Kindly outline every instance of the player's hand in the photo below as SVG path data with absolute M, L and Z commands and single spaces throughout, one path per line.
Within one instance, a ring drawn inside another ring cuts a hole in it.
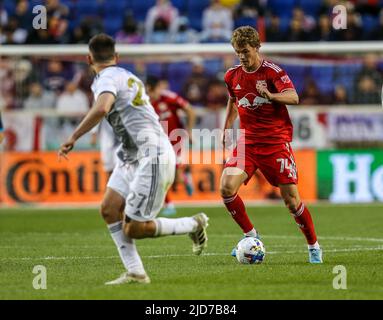
M 271 101 L 273 99 L 273 95 L 267 88 L 267 86 L 263 85 L 257 85 L 257 87 L 256 87 L 258 92 L 262 97 Z
M 72 138 L 70 138 L 70 139 L 61 145 L 61 146 L 58 152 L 59 161 L 61 161 L 62 158 L 64 158 L 68 160 L 67 154 L 73 149 L 75 142 L 76 141 Z

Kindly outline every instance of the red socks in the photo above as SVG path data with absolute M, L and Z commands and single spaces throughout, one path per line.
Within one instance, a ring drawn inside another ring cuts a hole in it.
M 247 233 L 253 229 L 253 226 L 246 212 L 244 204 L 242 200 L 238 194 L 236 194 L 230 197 L 223 197 L 223 201 L 226 207 L 230 213 L 232 217 L 241 228 L 243 232 L 243 233 Z
M 317 242 L 317 237 L 315 231 L 314 226 L 311 215 L 309 211 L 302 202 L 301 202 L 298 207 L 296 212 L 292 212 L 292 214 L 297 224 L 300 228 L 302 232 L 305 236 L 308 244 L 312 245 Z

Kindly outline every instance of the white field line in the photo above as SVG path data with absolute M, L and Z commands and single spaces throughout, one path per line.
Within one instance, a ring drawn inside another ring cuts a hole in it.
M 371 242 L 383 242 L 383 238 L 358 237 L 346 236 L 318 236 L 318 240 L 325 240 L 346 241 L 350 241 Z M 19 238 L 23 238 L 29 235 L 40 236 L 53 236 L 56 238 L 59 236 L 69 236 L 73 237 L 78 236 L 84 239 L 84 234 L 82 233 L 58 232 L 59 233 L 47 232 L 27 232 L 22 234 Z M 274 235 L 265 235 L 261 234 L 261 239 L 265 238 L 268 239 L 295 239 L 302 240 L 303 236 Z M 222 238 L 232 238 L 240 240 L 241 236 L 240 234 L 221 234 L 223 235 L 215 234 L 209 234 L 209 238 L 217 237 Z M 4 234 L 8 233 L 10 232 L 5 231 Z
M 115 255 L 113 256 L 106 256 L 102 257 L 98 256 L 67 256 L 57 257 L 53 256 L 39 257 L 13 257 L 1 258 L 0 261 L 4 262 L 7 261 L 20 261 L 43 260 L 89 260 L 112 259 L 118 259 L 120 256 Z M 362 247 L 352 248 L 334 249 L 324 250 L 324 253 L 348 252 L 359 251 L 383 251 L 383 245 L 378 247 Z M 161 258 L 184 257 L 196 257 L 192 254 L 165 254 L 163 255 L 157 255 L 141 256 L 144 258 Z M 302 253 L 302 249 L 298 251 L 267 251 L 267 254 L 293 254 Z M 228 252 L 223 253 L 206 253 L 201 256 L 229 256 Z
M 77 203 L 50 203 L 46 204 L 42 203 L 35 203 L 37 204 L 7 206 L 3 204 L 0 204 L 0 214 L 3 212 L 10 212 L 15 209 L 17 210 L 24 209 L 33 211 L 38 210 L 49 210 L 56 209 L 71 210 L 94 209 L 99 210 L 99 203 L 85 203 L 81 204 Z M 305 200 L 305 203 L 311 206 L 318 207 L 382 207 L 383 203 L 378 201 L 367 203 L 332 203 L 327 200 L 314 200 L 316 201 Z M 176 208 L 180 210 L 183 208 L 199 208 L 203 207 L 214 208 L 222 208 L 222 210 L 226 210 L 221 200 L 203 200 L 201 201 L 187 200 L 185 201 L 175 201 Z M 246 200 L 246 205 L 250 207 L 279 207 L 284 208 L 283 200 Z

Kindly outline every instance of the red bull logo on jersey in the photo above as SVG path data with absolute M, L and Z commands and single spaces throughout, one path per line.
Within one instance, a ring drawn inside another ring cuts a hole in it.
M 250 109 L 255 109 L 263 105 L 264 104 L 269 104 L 272 102 L 269 100 L 258 96 L 253 93 L 248 93 L 242 98 L 238 101 L 238 107 L 242 107 Z

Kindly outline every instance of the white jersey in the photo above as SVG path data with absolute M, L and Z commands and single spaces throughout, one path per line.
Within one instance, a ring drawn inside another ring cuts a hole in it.
M 170 143 L 159 121 L 158 116 L 150 103 L 142 81 L 130 72 L 117 66 L 110 66 L 98 73 L 91 87 L 96 101 L 99 95 L 105 92 L 111 92 L 116 98 L 113 107 L 106 117 L 112 127 L 115 134 L 122 144 L 117 152 L 118 157 L 124 162 L 132 163 L 143 157 L 150 156 L 155 157 L 165 151 Z

